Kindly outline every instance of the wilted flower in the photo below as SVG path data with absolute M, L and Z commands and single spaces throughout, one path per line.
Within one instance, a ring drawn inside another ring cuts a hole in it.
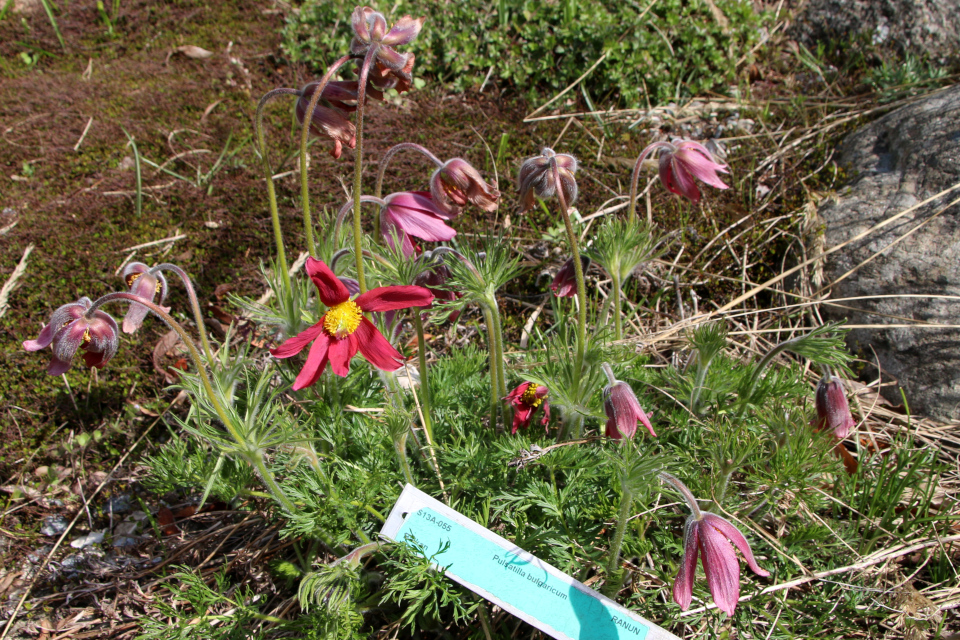
M 575 270 L 573 258 L 569 258 L 561 267 L 558 271 L 550 287 L 556 296 L 561 297 L 574 297 L 577 292 L 576 288 L 577 286 Z M 586 256 L 580 255 L 582 270 L 585 274 L 592 260 Z
M 401 366 L 402 356 L 383 336 L 371 321 L 362 315 L 366 312 L 379 312 L 430 305 L 434 296 L 424 288 L 415 286 L 392 286 L 375 288 L 351 300 L 349 290 L 322 261 L 308 257 L 306 264 L 307 272 L 317 287 L 320 299 L 329 309 L 317 323 L 270 351 L 276 358 L 288 358 L 302 351 L 309 343 L 313 342 L 303 368 L 294 382 L 293 390 L 309 387 L 317 381 L 329 362 L 334 374 L 345 377 L 349 372 L 349 362 L 358 351 L 373 365 L 381 370 L 394 371 Z
M 728 173 L 726 165 L 716 163 L 708 150 L 698 142 L 688 140 L 675 144 L 659 143 L 666 146 L 659 159 L 659 173 L 661 180 L 669 191 L 683 196 L 695 203 L 700 200 L 700 193 L 694 178 L 719 189 L 729 188 L 718 178 L 717 171 Z
M 407 257 L 412 256 L 416 250 L 409 236 L 413 236 L 428 241 L 434 242 L 451 240 L 457 232 L 445 223 L 452 215 L 436 206 L 428 192 L 398 192 L 384 198 L 385 205 L 381 209 L 381 232 L 386 242 L 393 248 L 394 234 L 399 238 L 403 254 Z
M 354 35 L 350 46 L 351 54 L 357 57 L 365 57 L 372 47 L 376 47 L 375 66 L 371 71 L 371 76 L 378 87 L 382 87 L 376 80 L 386 80 L 392 75 L 397 81 L 397 91 L 407 90 L 412 79 L 411 75 L 414 58 L 412 53 L 399 53 L 393 47 L 409 44 L 417 37 L 425 21 L 424 17 L 414 19 L 408 15 L 401 17 L 388 32 L 385 16 L 367 6 L 355 8 L 351 18 Z
M 567 154 L 556 154 L 551 148 L 543 148 L 540 155 L 525 160 L 521 166 L 518 177 L 518 188 L 521 201 L 521 212 L 530 210 L 536 205 L 536 197 L 543 199 L 555 196 L 557 182 L 554 173 L 554 166 L 559 174 L 563 197 L 567 206 L 572 205 L 576 199 L 578 191 L 576 181 L 573 175 L 577 170 L 578 164 L 575 158 Z
M 157 304 L 161 305 L 167 293 L 167 283 L 165 278 L 160 272 L 152 273 L 147 265 L 139 262 L 133 262 L 126 266 L 123 271 L 122 276 L 131 293 Z M 131 303 L 122 323 L 122 328 L 125 333 L 134 333 L 142 324 L 149 311 L 146 306 L 136 303 Z
M 653 437 L 657 437 L 649 420 L 632 389 L 627 383 L 620 381 L 614 381 L 603 389 L 604 409 L 608 418 L 605 432 L 608 437 L 615 439 L 620 439 L 624 437 L 631 439 L 635 436 L 638 422 L 643 424 L 649 431 Z
M 344 144 L 351 148 L 356 147 L 356 134 L 355 127 L 346 116 L 344 112 L 354 110 L 356 106 L 349 106 L 347 102 L 357 100 L 357 82 L 340 82 L 334 81 L 327 84 L 313 113 L 310 128 L 315 135 L 328 137 L 335 143 L 331 155 L 335 158 L 340 158 Z M 298 122 L 302 125 L 310 102 L 319 83 L 313 82 L 303 87 L 295 109 Z
M 684 611 L 690 606 L 697 565 L 698 555 L 702 553 L 704 569 L 711 594 L 718 608 L 732 616 L 739 598 L 740 565 L 733 547 L 738 548 L 752 571 L 761 576 L 770 576 L 768 572 L 759 567 L 755 560 L 748 542 L 735 526 L 725 519 L 709 512 L 696 512 L 686 520 L 684 532 L 684 554 L 680 569 L 673 588 L 673 598 Z
M 830 428 L 836 437 L 842 439 L 847 437 L 855 425 L 843 387 L 841 380 L 835 376 L 827 374 L 820 381 L 817 387 L 815 399 L 815 405 L 818 417 L 816 423 L 818 429 Z
M 76 302 L 64 305 L 55 310 L 48 324 L 42 329 L 37 339 L 24 341 L 21 346 L 28 351 L 38 351 L 52 344 L 53 358 L 48 368 L 49 375 L 59 375 L 65 373 L 70 367 L 74 356 L 78 349 L 84 349 L 83 357 L 87 366 L 101 368 L 116 354 L 118 347 L 118 327 L 114 319 L 107 313 L 98 309 L 93 312 L 92 317 L 88 317 L 87 313 L 93 304 L 89 298 L 84 297 Z
M 547 387 L 529 382 L 524 382 L 511 391 L 505 398 L 514 406 L 514 416 L 511 434 L 515 434 L 519 427 L 528 428 L 534 413 L 538 407 L 543 406 L 543 416 L 540 424 L 546 427 L 549 421 L 550 412 Z
M 455 158 L 448 161 L 434 172 L 430 180 L 430 191 L 435 205 L 454 216 L 459 214 L 463 206 L 469 201 L 486 211 L 491 212 L 497 209 L 500 194 L 497 188 L 486 183 L 478 171 L 463 159 Z

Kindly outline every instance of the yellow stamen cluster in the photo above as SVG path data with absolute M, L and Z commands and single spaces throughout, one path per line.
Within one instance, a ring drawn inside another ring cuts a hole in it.
M 133 284 L 145 274 L 142 272 L 134 272 L 127 275 L 126 279 L 126 283 L 128 288 L 132 288 Z M 158 277 L 155 286 L 155 295 L 160 294 L 162 289 L 162 285 Z
M 527 406 L 533 408 L 539 407 L 542 403 L 544 399 L 543 397 L 538 397 L 537 392 L 540 386 L 532 383 L 523 393 L 519 399 Z
M 89 329 L 86 329 L 81 340 L 80 347 L 85 347 L 90 344 L 92 338 Z
M 441 179 L 440 182 L 444 192 L 452 199 L 456 200 L 466 200 L 465 192 L 456 185 L 445 180 Z
M 335 305 L 328 310 L 324 318 L 323 327 L 330 336 L 340 339 L 350 335 L 358 328 L 363 318 L 362 311 L 358 305 L 352 300 L 347 300 L 345 302 Z

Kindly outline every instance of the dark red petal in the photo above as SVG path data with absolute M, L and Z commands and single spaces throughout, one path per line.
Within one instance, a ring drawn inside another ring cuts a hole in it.
M 703 517 L 704 521 L 721 532 L 737 547 L 752 570 L 759 575 L 765 577 L 770 575 L 769 572 L 761 568 L 756 562 L 749 544 L 743 535 L 734 525 L 724 518 L 715 514 L 704 512 Z
M 349 373 L 349 363 L 358 350 L 358 342 L 354 333 L 342 339 L 332 338 L 328 354 L 332 370 L 337 376 L 346 377 Z
M 718 608 L 732 616 L 736 607 L 739 597 L 739 585 L 740 571 L 739 562 L 733 547 L 727 537 L 705 519 L 699 522 L 698 532 L 700 548 L 703 555 L 703 563 L 709 589 Z
M 403 357 L 384 337 L 368 319 L 363 318 L 359 327 L 354 333 L 357 339 L 360 353 L 374 366 L 382 370 L 393 371 L 400 368 Z
M 325 317 L 323 315 L 318 323 L 306 329 L 296 336 L 290 338 L 277 347 L 270 350 L 271 354 L 277 358 L 288 358 L 300 352 L 323 331 L 323 324 Z
M 320 331 L 309 352 L 304 367 L 298 375 L 292 387 L 295 391 L 315 384 L 325 369 L 328 361 L 328 353 L 330 342 L 330 337 L 326 332 Z
M 324 262 L 308 257 L 306 263 L 306 269 L 309 276 L 317 287 L 321 301 L 329 308 L 348 300 L 351 294 Z
M 356 298 L 354 302 L 365 312 L 380 312 L 413 307 L 426 307 L 433 302 L 434 296 L 427 288 L 411 285 L 391 286 L 374 288 Z
M 684 534 L 684 554 L 679 572 L 673 587 L 673 598 L 680 606 L 683 611 L 689 608 L 692 598 L 692 593 L 696 571 L 699 547 L 698 540 L 698 521 L 692 516 L 686 520 Z
M 67 361 L 61 360 L 54 355 L 47 369 L 48 374 L 56 376 L 65 373 L 70 369 L 71 361 Z

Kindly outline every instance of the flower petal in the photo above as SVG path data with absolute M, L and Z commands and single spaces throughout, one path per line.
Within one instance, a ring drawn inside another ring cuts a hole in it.
M 297 390 L 305 388 L 315 384 L 325 369 L 328 361 L 328 353 L 331 339 L 329 335 L 322 331 L 320 331 L 309 352 L 304 366 L 298 375 L 293 385 L 293 390 Z
M 35 340 L 27 340 L 22 343 L 23 348 L 28 351 L 37 351 L 47 347 L 52 341 L 54 335 L 53 324 L 48 324 L 43 327 L 37 339 Z
M 380 312 L 415 307 L 427 307 L 433 302 L 434 296 L 429 290 L 423 287 L 411 285 L 397 286 L 378 287 L 370 290 L 356 298 L 354 302 L 365 312 Z
M 271 354 L 275 357 L 281 359 L 290 357 L 300 352 L 312 341 L 323 332 L 324 315 L 319 322 L 301 332 L 297 335 L 288 339 L 277 347 L 270 350 Z
M 358 343 L 355 334 L 351 334 L 341 339 L 332 338 L 330 344 L 328 355 L 332 370 L 337 376 L 346 377 L 349 373 L 349 363 L 358 350 Z
M 400 368 L 403 357 L 384 337 L 368 319 L 364 318 L 358 328 L 354 333 L 357 339 L 360 353 L 374 366 L 384 371 L 393 371 Z
M 54 355 L 48 367 L 47 371 L 49 375 L 57 376 L 62 374 L 69 370 L 71 365 L 71 361 L 65 361 L 61 360 Z
M 330 307 L 348 300 L 350 295 L 346 287 L 329 268 L 326 264 L 319 260 L 309 257 L 306 261 L 306 269 L 309 276 L 317 287 L 320 298 L 324 305 Z
M 688 609 L 692 600 L 692 592 L 695 578 L 699 548 L 698 537 L 698 521 L 692 516 L 686 520 L 684 531 L 684 554 L 678 575 L 673 586 L 673 597 L 682 610 Z
M 368 44 L 370 41 L 370 33 L 367 24 L 367 12 L 371 13 L 374 11 L 370 8 L 357 6 L 351 16 L 351 23 L 353 31 L 357 38 L 363 42 Z
M 534 408 L 528 406 L 520 403 L 515 407 L 511 434 L 515 434 L 519 427 L 527 428 L 529 426 Z
M 760 567 L 756 562 L 749 544 L 743 535 L 734 525 L 724 518 L 706 511 L 703 515 L 704 521 L 719 531 L 729 539 L 740 551 L 748 565 L 756 574 L 766 577 L 771 574 Z
M 718 608 L 732 616 L 736 607 L 739 597 L 739 581 L 740 571 L 739 562 L 733 547 L 727 537 L 706 520 L 701 520 L 698 524 L 698 533 L 700 548 L 703 554 L 703 563 L 709 589 Z
M 390 46 L 400 46 L 408 44 L 416 38 L 421 30 L 426 18 L 422 17 L 415 19 L 409 15 L 405 15 L 396 21 L 390 30 L 381 40 L 382 44 Z

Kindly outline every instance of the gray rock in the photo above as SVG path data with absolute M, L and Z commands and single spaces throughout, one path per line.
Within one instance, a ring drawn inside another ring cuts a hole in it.
M 957 0 L 809 0 L 788 30 L 791 35 L 813 51 L 818 42 L 837 41 L 843 42 L 862 36 L 874 45 L 889 46 L 903 53 L 927 54 L 939 60 L 956 55 L 960 48 L 960 11 Z
M 826 306 L 827 313 L 834 317 L 849 317 L 851 324 L 908 324 L 914 321 L 948 325 L 960 325 L 960 300 L 934 296 L 960 296 L 960 205 L 946 206 L 960 196 L 958 189 L 829 256 L 825 265 L 826 282 L 832 283 L 832 299 L 866 296 L 870 299 L 841 302 L 845 308 Z M 850 185 L 834 199 L 821 206 L 819 213 L 826 225 L 825 242 L 827 250 L 960 182 L 960 84 L 889 114 L 849 135 L 840 147 L 839 163 L 854 174 Z M 887 382 L 892 375 L 906 391 L 912 411 L 951 420 L 960 416 L 960 329 L 922 329 L 894 327 L 886 330 L 860 329 L 851 331 L 848 344 L 868 363 L 878 358 Z M 885 395 L 897 404 L 901 399 L 897 388 L 886 388 Z M 874 297 L 911 294 L 916 297 Z
M 44 523 L 39 531 L 44 535 L 49 536 L 58 536 L 65 531 L 69 523 L 67 519 L 59 515 L 52 515 L 45 518 Z

